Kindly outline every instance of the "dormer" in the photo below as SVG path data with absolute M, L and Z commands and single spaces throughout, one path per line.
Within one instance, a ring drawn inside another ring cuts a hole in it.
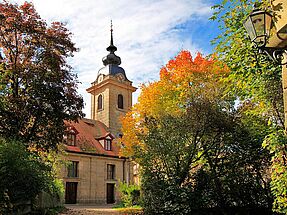
M 104 149 L 107 151 L 111 151 L 112 149 L 112 137 L 111 139 L 109 135 L 108 137 L 105 138 L 104 145 Z
M 79 133 L 73 126 L 69 126 L 65 132 L 64 139 L 65 144 L 71 146 L 76 146 L 77 142 L 76 144 L 77 134 Z
M 111 135 L 110 133 L 108 134 L 104 137 L 99 138 L 97 139 L 100 143 L 103 148 L 107 151 L 112 151 L 113 145 L 113 139 L 114 139 L 113 135 Z

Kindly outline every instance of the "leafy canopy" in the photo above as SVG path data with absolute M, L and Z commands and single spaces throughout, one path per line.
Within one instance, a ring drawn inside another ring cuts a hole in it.
M 277 212 L 286 214 L 287 190 L 286 183 L 287 179 L 286 158 L 287 149 L 286 146 L 286 135 L 284 129 L 284 112 L 282 82 L 282 68 L 276 64 L 264 54 L 259 54 L 253 46 L 245 31 L 243 24 L 246 18 L 252 10 L 255 3 L 260 3 L 263 10 L 271 10 L 270 1 L 265 0 L 261 1 L 255 0 L 250 1 L 244 0 L 229 0 L 231 1 L 222 0 L 220 3 L 214 6 L 214 14 L 211 19 L 219 21 L 222 32 L 214 41 L 216 45 L 216 50 L 219 57 L 223 62 L 227 64 L 230 69 L 230 75 L 227 80 L 230 84 L 228 91 L 239 97 L 241 102 L 242 110 L 250 117 L 255 116 L 269 121 L 269 131 L 263 144 L 264 147 L 269 150 L 272 157 L 272 171 L 271 176 L 272 180 L 271 185 L 272 193 L 275 197 L 273 208 Z M 276 8 L 273 13 L 276 18 Z
M 241 103 L 252 102 L 254 108 L 247 111 L 251 114 L 255 114 L 265 115 L 273 123 L 278 126 L 282 127 L 284 126 L 282 81 L 281 77 L 282 73 L 281 67 L 277 65 L 269 57 L 264 54 L 260 54 L 251 42 L 243 25 L 244 22 L 253 9 L 254 4 L 259 2 L 258 0 L 246 1 L 248 0 L 233 0 L 229 1 L 223 0 L 218 4 L 214 6 L 213 5 L 214 13 L 211 19 L 219 22 L 221 33 L 212 41 L 216 46 L 216 56 L 230 68 L 230 74 L 225 82 L 229 83 L 226 94 L 232 93 L 238 97 Z M 265 0 L 264 1 L 260 1 L 262 10 L 270 10 L 270 2 Z
M 240 206 L 258 207 L 262 206 L 267 207 L 272 199 L 268 188 L 268 181 L 263 176 L 268 165 L 268 157 L 260 145 L 266 131 L 265 123 L 256 118 L 258 125 L 253 131 L 246 128 L 248 120 L 244 120 L 241 112 L 234 109 L 234 97 L 225 94 L 226 90 L 225 79 L 229 74 L 229 69 L 223 64 L 213 58 L 203 57 L 200 53 L 193 59 L 189 51 L 182 51 L 164 67 L 160 70 L 160 80 L 143 86 L 138 102 L 134 107 L 132 111 L 123 118 L 123 136 L 121 140 L 125 146 L 121 153 L 131 156 L 141 165 L 142 185 L 145 213 L 150 214 L 162 213 L 167 214 L 190 214 L 199 208 L 220 208 L 220 213 L 226 213 L 225 209 L 229 207 Z
M 193 104 L 207 101 L 213 103 L 216 98 L 220 99 L 223 88 L 219 87 L 224 83 L 220 81 L 220 77 L 227 75 L 228 71 L 227 67 L 223 66 L 217 61 L 212 58 L 204 58 L 199 52 L 194 59 L 188 51 L 182 51 L 173 59 L 169 61 L 167 65 L 160 70 L 160 80 L 141 87 L 142 91 L 138 99 L 138 103 L 134 105 L 133 110 L 126 115 L 122 121 L 123 131 L 123 136 L 122 141 L 126 146 L 123 151 L 123 153 L 130 156 L 133 155 L 133 148 L 143 147 L 142 143 L 138 139 L 137 134 L 148 132 L 144 125 L 145 118 L 153 118 L 157 119 L 166 116 L 180 116 L 186 113 Z M 229 109 L 232 105 L 221 103 Z
M 74 52 L 77 51 L 71 39 L 71 34 L 63 24 L 59 22 L 54 22 L 49 26 L 38 14 L 31 3 L 26 2 L 22 5 L 12 4 L 5 1 L 0 4 L 0 53 L 1 57 L 0 70 L 0 136 L 7 138 L 15 138 L 24 143 L 47 150 L 56 146 L 62 140 L 64 128 L 64 120 L 75 120 L 82 115 L 83 101 L 81 97 L 76 93 L 78 83 L 76 75 L 72 72 L 72 68 L 67 63 L 67 58 L 72 57 Z

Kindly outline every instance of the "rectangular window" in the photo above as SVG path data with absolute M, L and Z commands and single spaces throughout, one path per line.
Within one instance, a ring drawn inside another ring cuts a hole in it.
M 71 161 L 68 165 L 67 169 L 68 171 L 67 177 L 69 177 L 73 178 L 78 177 L 78 166 L 79 162 L 77 161 Z
M 105 150 L 110 151 L 112 150 L 112 140 L 110 139 L 106 139 L 105 141 L 105 145 L 104 146 Z
M 71 133 L 68 133 L 67 136 L 67 145 L 74 146 L 76 145 L 76 135 Z
M 107 164 L 107 179 L 111 180 L 109 179 L 115 179 L 115 165 L 109 164 Z

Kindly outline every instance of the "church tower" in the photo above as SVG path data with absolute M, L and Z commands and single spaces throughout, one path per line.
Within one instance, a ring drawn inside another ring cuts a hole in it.
M 125 70 L 119 66 L 121 63 L 121 58 L 113 53 L 118 49 L 113 43 L 113 34 L 112 23 L 111 26 L 111 35 L 110 44 L 106 50 L 110 53 L 102 59 L 104 67 L 99 70 L 97 76 L 96 80 L 93 82 L 91 87 L 87 89 L 87 92 L 91 94 L 91 119 L 98 120 L 105 124 L 114 135 L 118 135 L 120 131 L 121 125 L 120 121 L 120 117 L 126 114 L 130 109 L 132 105 L 132 94 L 137 88 L 133 87 L 131 81 L 126 77 Z

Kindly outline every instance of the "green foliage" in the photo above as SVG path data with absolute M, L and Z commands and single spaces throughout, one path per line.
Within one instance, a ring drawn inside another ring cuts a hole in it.
M 251 43 L 243 26 L 244 21 L 253 8 L 255 2 L 261 2 L 261 9 L 270 10 L 270 1 L 265 0 L 261 1 L 254 0 L 250 1 L 242 0 L 235 0 L 227 1 L 223 0 L 220 4 L 214 6 L 214 14 L 211 19 L 216 20 L 220 23 L 222 32 L 213 42 L 216 44 L 216 50 L 219 58 L 226 63 L 231 70 L 231 74 L 226 80 L 230 87 L 227 89 L 227 93 L 237 95 L 240 99 L 240 104 L 242 112 L 251 117 L 263 118 L 268 123 L 270 128 L 266 134 L 266 138 L 263 144 L 264 147 L 269 150 L 272 156 L 271 177 L 271 190 L 275 198 L 273 208 L 273 210 L 282 213 L 287 214 L 286 178 L 286 146 L 286 135 L 283 131 L 284 121 L 282 79 L 282 69 L 264 54 L 259 54 L 257 50 Z M 270 171 L 265 175 L 270 178 Z M 276 10 L 274 13 L 276 17 Z
M 6 188 L 2 194 L 1 193 L 0 200 L 0 214 L 8 214 L 12 213 L 13 209 L 13 206 L 10 200 L 10 198 L 8 194 L 8 190 Z
M 51 195 L 58 198 L 59 200 L 64 198 L 65 188 L 62 180 L 58 178 L 55 178 L 51 181 L 53 182 L 49 184 L 48 191 Z
M 59 181 L 55 181 L 54 177 L 51 173 L 51 165 L 48 163 L 46 163 L 38 157 L 29 152 L 22 143 L 15 141 L 7 141 L 1 138 L 0 141 L 0 194 L 0 204 L 7 204 L 7 198 L 12 204 L 29 200 L 33 200 L 42 190 L 44 190 L 54 195 L 58 192 L 59 196 L 62 191 L 63 187 L 59 183 Z
M 119 181 L 118 188 L 119 193 L 120 191 L 121 199 L 122 203 L 124 207 L 131 207 L 135 205 L 139 205 L 140 203 L 140 186 L 135 184 L 130 184 L 123 182 Z
M 148 134 L 140 136 L 145 141 L 146 149 L 138 154 L 142 171 L 142 186 L 145 214 L 190 214 L 193 210 L 203 208 L 220 208 L 222 213 L 229 207 L 270 208 L 273 200 L 270 192 L 269 181 L 265 176 L 269 164 L 267 151 L 262 149 L 261 142 L 265 135 L 263 131 L 252 133 L 247 124 L 243 122 L 243 116 L 239 119 L 211 107 L 206 102 L 203 106 L 193 105 L 201 112 L 190 111 L 187 116 L 179 118 L 171 117 L 156 119 L 147 119 Z M 212 118 L 207 117 L 212 114 Z
M 283 127 L 284 123 L 283 106 L 283 95 L 281 77 L 281 67 L 276 64 L 264 54 L 259 54 L 257 49 L 252 44 L 243 25 L 244 21 L 252 10 L 254 3 L 260 1 L 254 0 L 250 1 L 242 0 L 235 0 L 227 1 L 223 0 L 220 4 L 214 6 L 214 15 L 210 18 L 219 22 L 221 30 L 221 34 L 212 41 L 216 46 L 216 53 L 219 59 L 223 61 L 230 69 L 231 73 L 225 81 L 229 84 L 229 88 L 225 91 L 227 95 L 234 94 L 239 97 L 242 102 L 252 102 L 254 106 L 248 111 L 253 114 L 263 114 L 268 117 L 273 123 Z M 263 0 L 261 6 L 263 9 L 268 8 L 270 2 Z
M 269 150 L 272 155 L 272 170 L 271 179 L 272 177 L 271 186 L 272 193 L 275 197 L 274 204 L 273 206 L 275 211 L 283 214 L 287 214 L 287 167 L 286 169 L 287 163 L 287 139 L 286 134 L 283 130 L 279 130 L 267 136 L 263 144 L 263 146 Z
M 136 207 L 126 208 L 117 208 L 115 209 L 117 214 L 124 215 L 139 215 L 144 214 L 143 211 L 144 210 L 140 207 L 138 207 L 134 206 Z
M 236 97 L 232 94 L 226 94 L 224 79 L 228 74 L 226 67 L 222 67 L 220 62 L 206 59 L 200 55 L 193 60 L 188 52 L 182 52 L 174 60 L 170 60 L 166 67 L 161 68 L 161 80 L 145 87 L 134 110 L 124 122 L 123 128 L 127 128 L 124 133 L 123 142 L 131 142 L 134 157 L 141 167 L 143 200 L 145 214 L 191 214 L 202 209 L 219 208 L 219 214 L 227 214 L 233 208 L 271 209 L 273 200 L 270 190 L 268 174 L 268 168 L 270 164 L 268 151 L 263 149 L 261 145 L 264 138 L 268 133 L 268 118 L 246 112 L 253 107 L 252 103 L 245 103 L 235 108 L 234 101 Z M 166 108 L 169 103 L 170 99 L 174 105 L 172 109 Z
M 26 2 L 22 5 L 12 4 L 5 1 L 0 3 L 0 48 L 1 52 L 0 69 L 1 73 L 0 78 L 0 135 L 7 138 L 13 138 L 19 140 L 27 145 L 33 145 L 42 150 L 55 149 L 57 145 L 62 141 L 64 129 L 64 120 L 75 120 L 82 115 L 83 102 L 82 97 L 77 94 L 77 77 L 73 72 L 71 66 L 67 64 L 67 58 L 72 57 L 74 52 L 77 51 L 71 39 L 71 34 L 62 23 L 54 22 L 48 26 L 46 22 L 42 20 L 35 10 L 32 4 Z
M 14 203 L 27 200 L 33 200 L 41 191 L 45 191 L 54 196 L 62 197 L 64 189 L 60 180 L 56 179 L 56 172 L 57 160 L 55 152 L 62 141 L 65 128 L 64 120 L 75 120 L 83 115 L 82 111 L 83 105 L 82 97 L 78 95 L 77 90 L 78 80 L 71 67 L 67 62 L 67 58 L 72 56 L 77 49 L 71 39 L 71 34 L 61 22 L 54 22 L 49 25 L 37 14 L 32 3 L 24 2 L 23 5 L 13 4 L 6 1 L 0 3 L 0 138 L 0 204 L 4 205 L 8 211 L 10 202 Z

